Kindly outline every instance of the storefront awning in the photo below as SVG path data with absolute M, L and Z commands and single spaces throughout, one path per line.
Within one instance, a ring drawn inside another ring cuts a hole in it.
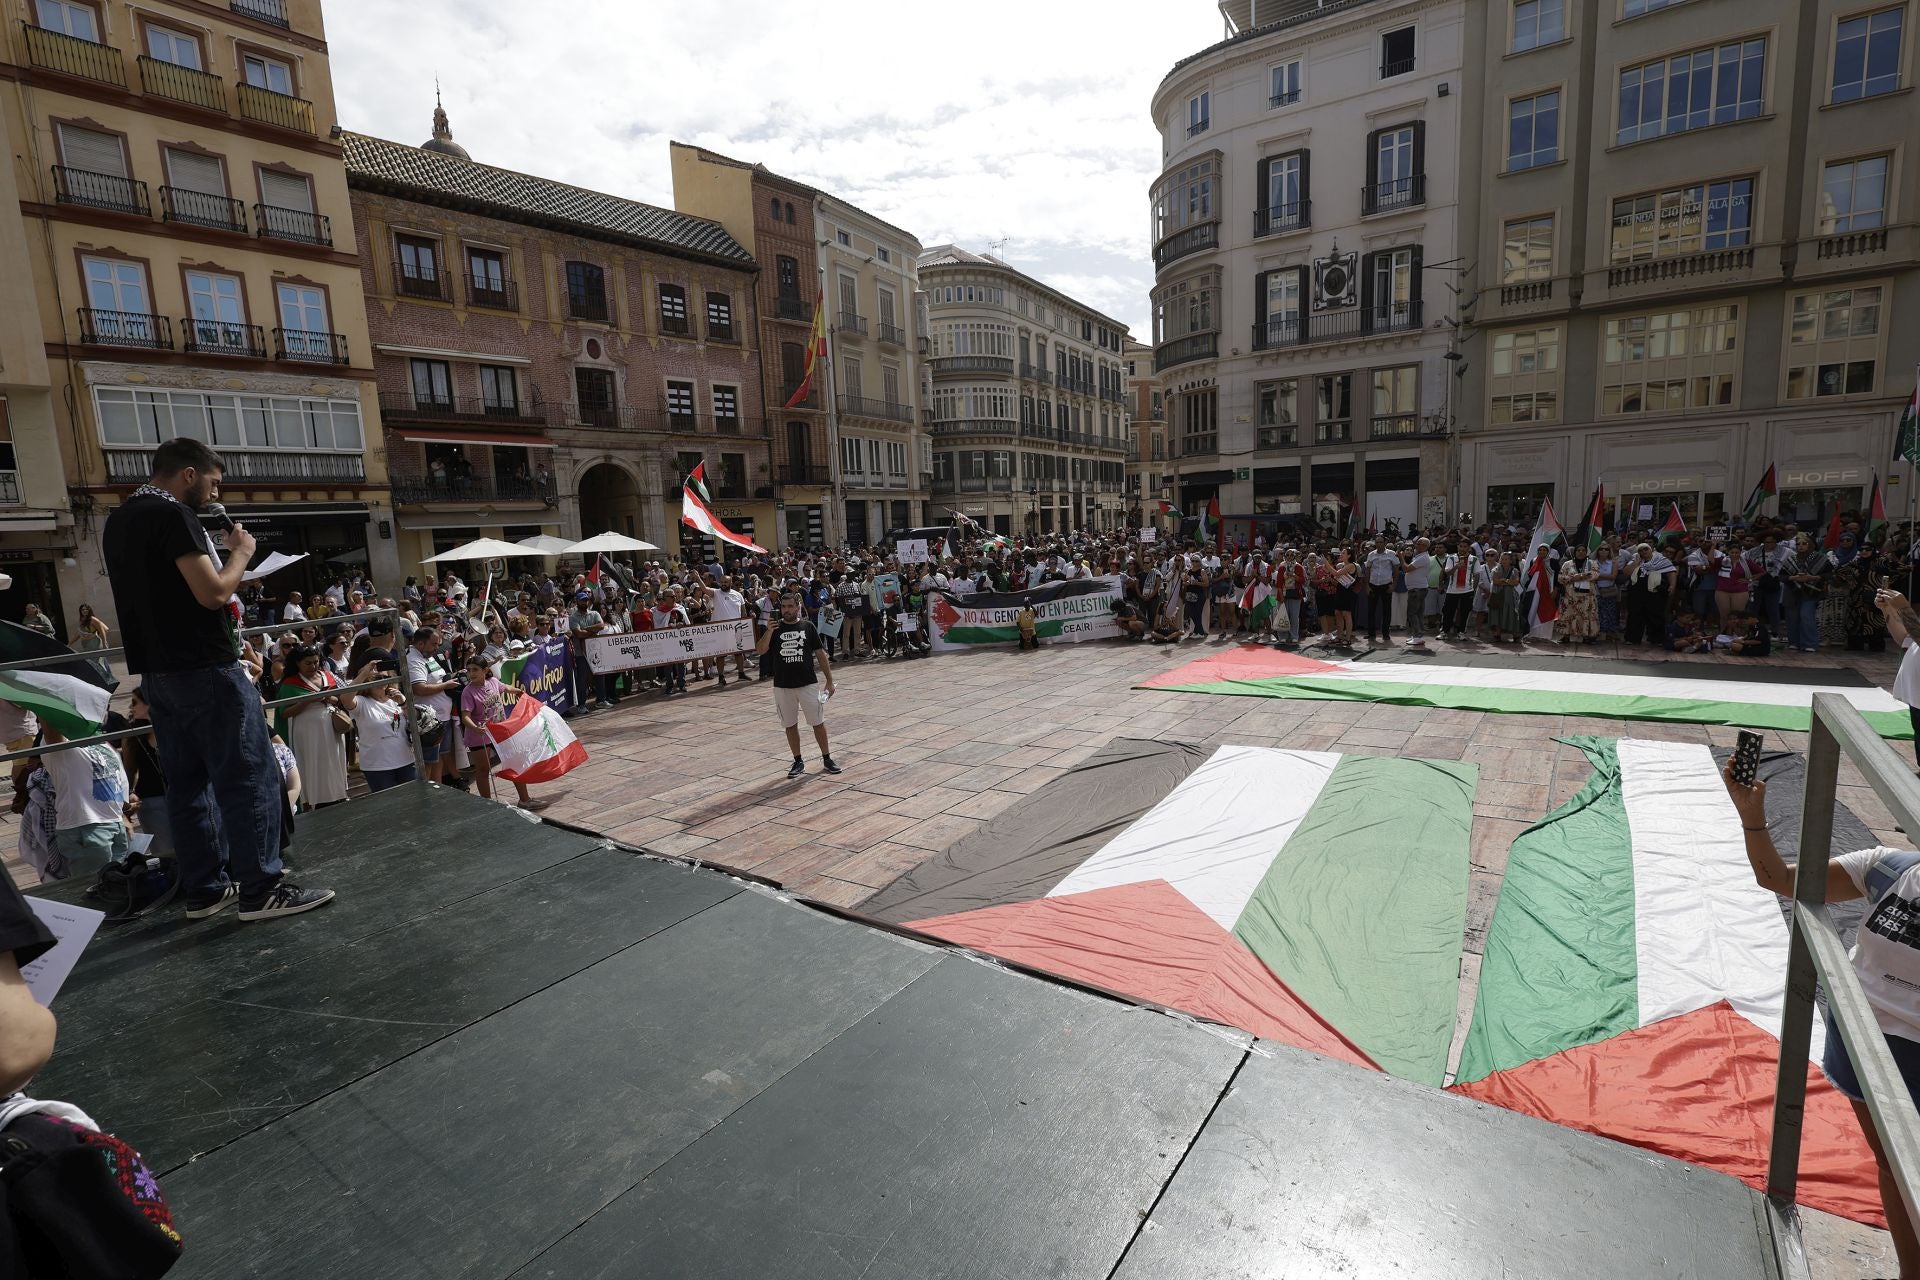
M 520 434 L 475 432 L 469 433 L 440 431 L 428 432 L 395 430 L 394 434 L 404 440 L 421 443 L 509 445 L 552 450 L 557 443 L 546 437 Z

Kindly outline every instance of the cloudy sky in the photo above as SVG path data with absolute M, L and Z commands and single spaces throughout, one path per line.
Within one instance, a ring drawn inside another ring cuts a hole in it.
M 341 122 L 347 128 L 413 144 L 430 136 L 434 75 L 439 77 L 455 136 L 476 159 L 670 207 L 669 139 L 702 145 L 818 186 L 915 233 L 925 246 L 950 241 L 980 252 L 1005 237 L 1005 259 L 1125 322 L 1144 341 L 1151 279 L 1147 189 L 1159 170 L 1157 140 L 1148 117 L 1152 92 L 1173 61 L 1220 38 L 1221 23 L 1211 0 L 1125 0 L 1092 6 L 1039 0 L 979 0 L 965 12 L 863 0 L 828 5 L 735 1 L 577 0 L 559 7 L 472 0 L 328 0 L 325 13 Z

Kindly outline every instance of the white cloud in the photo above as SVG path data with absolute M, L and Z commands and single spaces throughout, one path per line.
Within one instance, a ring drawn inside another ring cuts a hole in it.
M 1126 322 L 1144 339 L 1151 277 L 1146 189 L 1160 170 L 1158 140 L 1149 118 L 1151 93 L 1174 61 L 1220 38 L 1218 12 L 1205 0 L 1169 5 L 1133 0 L 1097 6 L 987 0 L 965 13 L 855 0 L 827 7 L 743 1 L 668 5 L 660 0 L 582 0 L 560 7 L 448 0 L 328 0 L 326 11 L 335 93 L 344 127 L 414 144 L 429 136 L 434 76 L 438 74 L 456 138 L 480 161 L 670 206 L 668 139 L 701 144 L 819 186 L 913 232 L 926 245 L 951 241 L 980 252 L 1004 236 L 1012 263 Z

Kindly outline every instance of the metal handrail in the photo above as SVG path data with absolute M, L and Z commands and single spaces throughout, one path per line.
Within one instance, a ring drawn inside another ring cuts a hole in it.
M 263 711 L 379 688 L 394 682 L 401 687 L 408 727 L 413 726 L 415 704 L 411 682 L 406 678 L 405 658 L 396 642 L 396 654 L 402 666 L 394 675 L 367 682 L 349 684 L 263 703 Z M 39 743 L 20 750 L 0 752 L 0 764 L 53 752 L 145 736 L 153 732 L 152 724 L 53 743 Z M 78 660 L 104 659 L 125 654 L 124 647 L 111 647 L 0 663 L 0 672 L 69 663 Z M 341 619 L 371 619 L 386 616 L 394 619 L 396 638 L 402 610 L 397 607 L 336 616 Z M 283 623 L 241 629 L 236 634 L 241 637 L 283 633 L 290 628 L 311 624 Z M 424 747 L 417 734 L 410 733 L 417 781 L 425 781 Z M 329 623 L 332 618 L 312 620 L 314 625 Z
M 1767 1185 L 1775 1213 L 1791 1218 L 1799 1170 L 1809 1054 L 1816 988 L 1822 986 L 1910 1220 L 1920 1219 L 1920 1113 L 1905 1084 L 1826 905 L 1826 887 L 1841 755 L 1851 760 L 1905 830 L 1920 830 L 1920 780 L 1842 694 L 1813 694 L 1780 1039 L 1780 1053 Z

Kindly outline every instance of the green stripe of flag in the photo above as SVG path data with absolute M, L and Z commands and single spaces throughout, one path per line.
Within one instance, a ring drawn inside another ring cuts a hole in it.
M 1432 683 L 1411 684 L 1346 676 L 1299 676 L 1155 686 L 1161 689 L 1219 694 L 1335 701 L 1350 701 L 1525 714 L 1563 714 L 1804 731 L 1810 730 L 1810 706 L 1780 705 L 1628 694 L 1607 694 L 1545 689 L 1534 690 L 1445 684 L 1441 675 Z M 1868 710 L 1860 714 L 1885 739 L 1911 739 L 1914 731 L 1906 713 Z
M 1626 1032 L 1639 1025 L 1635 874 L 1631 836 L 1619 781 L 1619 762 L 1611 739 L 1568 738 L 1586 753 L 1596 772 L 1577 796 L 1520 835 L 1512 846 L 1483 957 L 1474 1014 L 1457 1070 L 1457 1082 L 1467 1082 L 1546 1056 Z
M 1304 1001 L 1392 1074 L 1435 1085 L 1443 1083 L 1457 1012 L 1459 969 L 1469 884 L 1470 833 L 1477 768 L 1467 763 L 1344 755 L 1301 823 L 1274 860 L 1235 924 L 1234 933 Z
M 105 689 L 75 677 L 53 672 L 24 669 L 0 672 L 0 698 L 32 712 L 67 738 L 85 737 L 98 732 L 100 723 L 107 713 L 111 695 Z

